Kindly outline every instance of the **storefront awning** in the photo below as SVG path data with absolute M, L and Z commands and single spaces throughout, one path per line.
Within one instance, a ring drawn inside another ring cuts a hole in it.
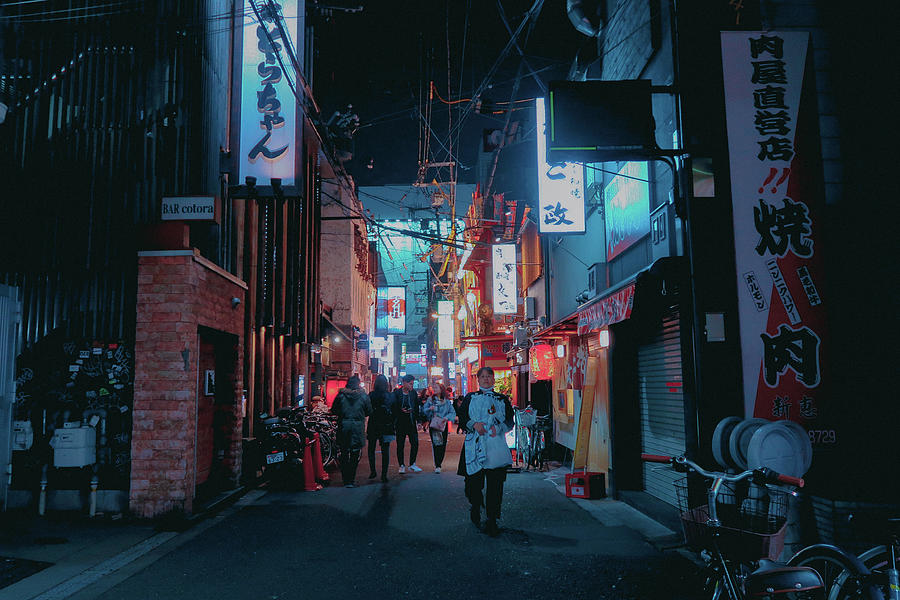
M 339 327 L 328 317 L 324 314 L 321 314 L 322 318 L 334 331 L 342 336 L 349 341 L 353 340 L 352 336 L 349 335 L 343 330 Z
M 583 308 L 579 309 L 577 315 L 577 334 L 583 335 L 591 331 L 595 331 L 612 324 L 623 321 L 631 316 L 636 285 L 633 279 L 631 282 L 619 289 L 592 302 Z
M 489 342 L 508 341 L 512 341 L 513 338 L 511 334 L 487 334 L 489 335 L 473 336 L 463 336 L 459 338 L 462 343 L 478 343 Z

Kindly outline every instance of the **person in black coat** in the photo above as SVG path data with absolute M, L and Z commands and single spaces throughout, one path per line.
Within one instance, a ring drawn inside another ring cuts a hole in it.
M 377 476 L 375 455 L 376 443 L 380 443 L 382 458 L 381 481 L 386 483 L 390 459 L 390 444 L 395 438 L 395 413 L 397 409 L 397 397 L 390 390 L 388 381 L 384 375 L 378 375 L 375 380 L 373 389 L 369 396 L 373 411 L 367 422 L 368 455 L 370 470 L 369 478 L 373 479 Z
M 413 383 L 416 379 L 411 375 L 407 374 L 402 379 L 401 389 L 396 393 L 397 407 L 395 423 L 397 439 L 397 453 L 399 465 L 399 473 L 404 474 L 407 469 L 404 456 L 406 439 L 408 436 L 410 443 L 409 468 L 410 472 L 421 472 L 421 468 L 416 465 L 416 459 L 419 445 L 418 438 L 418 423 L 422 421 L 422 408 L 417 395 L 413 389 Z
M 371 414 L 371 406 L 368 395 L 361 389 L 359 376 L 354 374 L 348 380 L 346 386 L 339 391 L 331 407 L 331 412 L 338 417 L 337 441 L 341 449 L 341 463 L 342 477 L 345 487 L 356 487 L 355 478 L 361 450 L 365 443 L 364 429 L 366 417 Z

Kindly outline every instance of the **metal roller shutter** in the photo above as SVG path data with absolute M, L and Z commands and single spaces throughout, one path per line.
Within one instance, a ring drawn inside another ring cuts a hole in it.
M 653 341 L 638 348 L 638 369 L 641 418 L 642 452 L 661 455 L 679 455 L 685 453 L 685 414 L 682 385 L 682 371 L 679 314 L 671 313 L 664 317 L 661 328 Z M 643 463 L 643 483 L 646 492 L 672 505 L 677 505 L 674 481 L 683 475 L 676 473 L 670 468 L 657 464 Z

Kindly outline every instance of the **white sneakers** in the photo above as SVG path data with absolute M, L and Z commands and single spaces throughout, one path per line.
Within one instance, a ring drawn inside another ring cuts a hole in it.
M 441 472 L 441 467 L 436 467 L 434 470 L 434 471 L 436 474 L 440 474 Z
M 423 470 L 414 463 L 409 466 L 409 470 L 412 472 L 420 472 Z
M 406 473 L 406 469 L 405 465 L 400 465 L 399 469 L 399 473 L 401 474 L 405 474 Z

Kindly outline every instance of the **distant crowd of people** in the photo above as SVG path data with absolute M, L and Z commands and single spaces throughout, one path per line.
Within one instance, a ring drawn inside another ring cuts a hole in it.
M 330 411 L 338 417 L 338 443 L 341 449 L 342 483 L 349 488 L 356 487 L 356 476 L 362 448 L 367 447 L 371 480 L 379 476 L 376 470 L 376 446 L 381 448 L 381 481 L 387 483 L 391 443 L 395 441 L 400 474 L 422 472 L 416 461 L 419 448 L 419 427 L 429 434 L 434 460 L 434 472 L 440 475 L 446 451 L 450 425 L 456 422 L 456 432 L 466 434 L 457 470 L 458 474 L 466 478 L 465 490 L 471 506 L 470 519 L 481 529 L 481 509 L 486 508 L 487 521 L 483 528 L 489 535 L 496 535 L 506 469 L 512 462 L 504 435 L 513 428 L 513 411 L 508 397 L 493 390 L 494 372 L 488 367 L 482 367 L 477 374 L 479 389 L 464 396 L 455 397 L 453 388 L 440 384 L 415 391 L 413 375 L 405 375 L 393 391 L 386 377 L 378 374 L 370 394 L 365 392 L 357 375 L 350 376 L 346 386 L 337 394 Z M 408 461 L 406 451 L 407 440 L 409 444 Z

